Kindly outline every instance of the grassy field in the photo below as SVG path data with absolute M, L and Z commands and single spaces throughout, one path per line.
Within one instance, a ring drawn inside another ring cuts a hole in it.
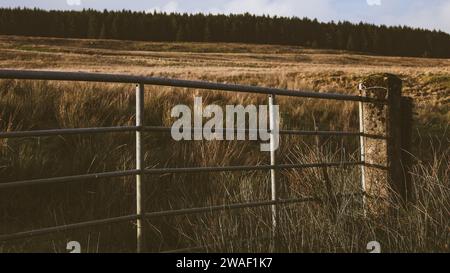
M 368 241 L 379 240 L 385 252 L 448 252 L 450 237 L 449 133 L 450 115 L 450 60 L 370 56 L 347 52 L 311 50 L 297 47 L 231 44 L 154 43 L 138 42 L 35 38 L 0 36 L 0 68 L 70 71 L 87 71 L 170 77 L 296 89 L 357 94 L 357 85 L 363 77 L 372 73 L 387 72 L 396 74 L 404 80 L 404 94 L 415 99 L 414 174 L 417 202 L 408 209 L 396 208 L 393 214 L 362 216 L 357 198 L 344 198 L 337 209 L 327 202 L 285 206 L 281 216 L 281 251 L 298 252 L 364 252 Z M 134 86 L 121 84 L 101 84 L 2 80 L 0 84 L 0 131 L 129 125 L 134 125 Z M 18 190 L 8 190 L 0 193 L 0 234 L 134 213 L 134 178 L 122 178 Z M 115 134 L 1 140 L 0 180 L 6 182 L 27 179 L 130 169 L 134 168 L 134 134 Z M 270 220 L 269 208 L 254 208 L 237 211 L 149 219 L 147 241 L 148 251 L 161 251 L 209 244 L 208 251 L 252 251 L 263 252 L 269 250 Z M 157 211 L 269 199 L 269 177 L 268 172 L 247 172 L 192 175 L 167 175 L 146 177 L 146 211 Z M 269 155 L 259 152 L 259 145 L 251 142 L 173 142 L 167 134 L 145 134 L 145 168 L 168 167 L 250 165 L 268 163 Z M 131 222 L 109 226 L 57 233 L 32 239 L 0 243 L 0 252 L 65 252 L 66 241 L 79 240 L 84 252 L 134 252 L 134 227 Z M 313 130 L 315 126 L 323 130 L 357 130 L 357 105 L 353 103 L 280 98 L 282 128 Z M 262 96 L 147 86 L 146 90 L 145 111 L 146 125 L 171 126 L 170 109 L 179 103 L 192 104 L 194 94 L 203 96 L 204 103 L 229 104 L 264 103 L 266 98 Z M 284 137 L 281 142 L 279 157 L 281 163 L 309 163 L 323 161 L 358 160 L 358 139 L 322 138 L 318 149 L 314 138 L 306 137 Z M 282 171 L 280 175 L 283 198 L 326 197 L 323 173 L 320 169 Z M 352 192 L 358 190 L 359 169 L 355 168 L 328 169 L 335 192 Z

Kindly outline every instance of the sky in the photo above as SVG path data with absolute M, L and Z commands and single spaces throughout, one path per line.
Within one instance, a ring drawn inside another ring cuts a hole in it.
M 362 22 L 390 25 L 404 25 L 429 29 L 436 29 L 450 33 L 450 0 L 0 0 L 0 7 L 36 7 L 46 9 L 67 9 L 80 10 L 85 8 L 117 10 L 126 9 L 141 11 L 187 12 L 192 13 L 202 12 L 207 13 L 243 13 L 247 12 L 260 15 L 264 14 L 271 15 L 305 17 L 316 18 L 320 21 L 333 21 L 345 20 L 353 22 Z

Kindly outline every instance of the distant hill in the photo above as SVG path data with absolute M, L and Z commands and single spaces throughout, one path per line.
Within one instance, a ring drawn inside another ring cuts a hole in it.
M 328 23 L 322 23 L 307 18 L 258 16 L 248 14 L 236 15 L 217 15 L 166 13 L 150 13 L 125 11 L 97 11 L 93 10 L 73 11 L 49 11 L 37 9 L 4 9 L 0 10 L 0 34 L 9 35 L 73 38 L 112 39 L 150 41 L 207 42 L 231 42 L 263 44 L 297 45 L 311 48 L 349 50 L 381 55 L 444 58 L 450 58 L 450 35 L 444 32 L 404 27 L 391 27 L 360 23 L 354 24 L 348 22 Z

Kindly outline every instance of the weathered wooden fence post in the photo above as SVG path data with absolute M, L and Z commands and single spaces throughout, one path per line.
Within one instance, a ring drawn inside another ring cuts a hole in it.
M 402 97 L 402 82 L 397 76 L 390 74 L 375 74 L 365 78 L 360 86 L 361 95 L 365 97 L 387 101 L 387 103 L 376 103 L 368 102 L 362 104 L 362 119 L 364 138 L 364 151 L 365 167 L 364 171 L 365 191 L 374 201 L 367 200 L 368 209 L 375 212 L 384 211 L 388 206 L 387 201 L 403 202 L 409 199 L 411 186 L 408 172 L 410 160 L 407 159 L 411 143 L 411 136 L 412 104 L 410 100 Z M 373 136 L 378 136 L 382 137 L 381 139 Z
M 412 164 L 413 160 L 412 151 L 413 117 L 413 99 L 409 97 L 402 97 L 401 102 L 401 161 L 400 161 L 403 173 L 403 184 L 400 188 L 401 192 L 401 196 L 403 197 L 405 202 L 413 202 L 413 192 L 414 188 L 412 184 L 411 171 Z

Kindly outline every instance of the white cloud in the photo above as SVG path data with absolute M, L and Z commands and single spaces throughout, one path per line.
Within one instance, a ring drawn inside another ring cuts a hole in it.
M 381 0 L 366 0 L 368 5 L 371 6 L 381 6 L 382 3 Z
M 306 0 L 276 0 L 278 1 L 270 0 L 232 0 L 226 2 L 222 10 L 226 13 L 243 13 L 247 12 L 260 15 L 263 14 L 285 16 L 296 16 L 301 17 L 305 16 L 322 18 L 326 19 L 330 19 L 332 12 L 331 0 L 318 0 L 314 1 Z
M 156 6 L 146 10 L 146 12 L 151 12 L 155 11 L 164 12 L 189 12 L 193 13 L 200 12 L 215 14 L 231 14 L 229 13 L 239 14 L 248 12 L 249 13 L 259 15 L 267 15 L 290 16 L 321 18 L 323 20 L 332 20 L 333 11 L 331 2 L 334 0 L 317 0 L 313 1 L 307 0 L 219 0 L 207 2 L 207 1 L 192 2 L 175 0 L 171 0 L 164 5 Z
M 166 12 L 168 13 L 175 12 L 179 11 L 179 3 L 176 1 L 171 1 L 161 7 L 157 6 L 147 10 L 146 12 L 149 13 L 156 11 L 159 12 Z
M 82 4 L 81 0 L 66 0 L 67 4 L 70 6 L 78 6 L 82 5 Z
M 382 17 L 383 23 L 391 25 L 406 25 L 414 27 L 418 27 L 422 28 L 442 30 L 450 33 L 450 2 L 443 1 L 434 5 L 428 2 L 420 2 L 412 3 L 408 10 L 402 13 L 396 12 L 392 12 L 388 13 Z
M 443 29 L 450 33 L 450 2 L 447 2 L 440 10 L 440 22 L 438 23 L 440 26 L 444 26 Z

